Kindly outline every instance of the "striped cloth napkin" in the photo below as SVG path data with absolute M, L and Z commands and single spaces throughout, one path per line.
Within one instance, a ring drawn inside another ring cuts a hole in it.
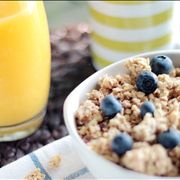
M 51 180 L 62 179 L 66 180 L 77 179 L 94 179 L 94 178 L 90 173 L 89 171 L 84 165 L 75 151 L 72 145 L 71 137 L 69 136 L 63 138 L 45 146 L 35 151 L 30 154 L 23 157 L 16 161 L 5 166 L 0 169 L 0 179 L 23 179 L 37 168 L 44 174 L 45 178 L 45 180 Z M 58 168 L 54 168 L 52 169 L 48 168 L 48 163 L 53 156 L 57 156 L 58 154 L 61 158 L 60 164 Z

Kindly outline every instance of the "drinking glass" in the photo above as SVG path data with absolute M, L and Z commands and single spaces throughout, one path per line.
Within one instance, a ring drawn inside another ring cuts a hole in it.
M 33 133 L 38 128 L 42 121 L 45 113 L 49 90 L 50 80 L 50 44 L 48 26 L 44 6 L 42 1 L 0 1 L 0 141 L 11 141 L 23 138 Z

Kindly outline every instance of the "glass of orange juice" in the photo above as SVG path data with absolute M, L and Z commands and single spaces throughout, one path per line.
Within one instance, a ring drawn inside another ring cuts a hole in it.
M 27 136 L 34 132 L 38 128 L 42 121 L 44 116 L 48 97 L 50 81 L 50 44 L 47 20 L 43 3 L 42 1 L 0 1 L 0 141 L 13 141 Z

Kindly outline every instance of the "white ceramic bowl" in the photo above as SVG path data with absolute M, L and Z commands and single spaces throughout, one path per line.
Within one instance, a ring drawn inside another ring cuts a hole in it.
M 78 153 L 84 163 L 95 177 L 100 179 L 105 178 L 113 178 L 126 179 L 130 178 L 133 179 L 142 178 L 146 179 L 149 178 L 154 179 L 159 177 L 151 176 L 132 171 L 119 166 L 107 160 L 93 151 L 89 149 L 87 145 L 86 145 L 78 134 L 76 128 L 75 120 L 74 116 L 81 102 L 86 98 L 86 94 L 92 90 L 96 85 L 99 78 L 106 74 L 110 75 L 123 74 L 125 73 L 124 63 L 130 58 L 127 58 L 100 70 L 92 75 L 84 81 L 77 87 L 73 90 L 67 98 L 64 105 L 64 114 L 65 122 L 72 139 L 74 146 Z M 167 51 L 160 51 L 147 53 L 138 55 L 133 57 L 152 57 L 161 54 L 169 56 L 173 61 L 175 67 L 180 67 L 180 50 L 169 50 Z M 180 179 L 180 177 L 176 177 L 172 179 Z

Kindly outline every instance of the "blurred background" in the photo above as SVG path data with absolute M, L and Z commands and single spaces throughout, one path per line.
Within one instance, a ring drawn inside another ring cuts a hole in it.
M 87 0 L 86 2 L 84 1 L 44 1 L 47 14 L 50 28 L 63 27 L 67 25 L 68 25 L 80 22 L 88 22 L 89 18 L 88 17 L 88 9 Z M 174 10 L 176 22 L 178 24 L 180 24 L 179 15 L 180 2 L 176 1 L 175 0 Z
M 61 27 L 72 24 L 73 23 L 82 22 L 88 22 L 88 17 L 87 2 L 81 1 L 45 1 L 45 5 L 47 13 L 49 24 L 50 27 L 53 28 L 57 27 Z

